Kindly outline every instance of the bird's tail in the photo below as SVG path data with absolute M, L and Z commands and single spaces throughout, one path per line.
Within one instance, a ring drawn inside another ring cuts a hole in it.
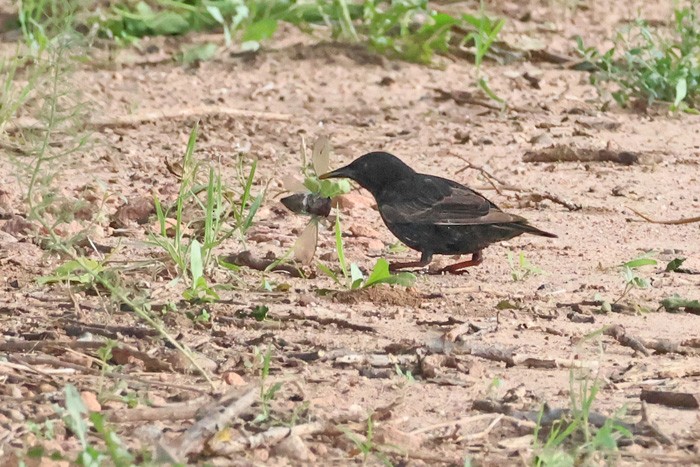
M 554 234 L 541 230 L 527 223 L 523 223 L 518 225 L 524 233 L 528 233 L 534 235 L 546 237 L 551 238 L 558 238 L 558 236 Z

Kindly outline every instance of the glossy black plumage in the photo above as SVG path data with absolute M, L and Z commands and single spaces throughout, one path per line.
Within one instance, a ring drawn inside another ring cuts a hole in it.
M 320 178 L 351 178 L 373 195 L 385 224 L 396 237 L 412 249 L 422 252 L 420 261 L 392 264 L 392 270 L 407 267 L 425 266 L 431 262 L 433 254 L 472 254 L 472 260 L 448 266 L 444 272 L 458 273 L 465 267 L 479 264 L 482 260 L 481 251 L 492 243 L 507 240 L 525 233 L 553 238 L 557 236 L 530 226 L 527 220 L 519 216 L 506 213 L 480 194 L 457 182 L 440 177 L 417 173 L 395 156 L 384 152 L 373 152 L 364 155 L 346 166 L 323 175 Z

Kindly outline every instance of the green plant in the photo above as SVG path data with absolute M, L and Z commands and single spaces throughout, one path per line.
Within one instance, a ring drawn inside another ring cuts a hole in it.
M 20 89 L 10 97 L 3 95 L 2 118 L 13 115 L 19 107 L 23 107 L 23 114 L 34 117 L 35 121 L 30 125 L 20 125 L 13 134 L 22 149 L 13 160 L 17 168 L 16 177 L 26 196 L 27 218 L 38 226 L 36 236 L 41 245 L 58 253 L 68 261 L 52 276 L 47 276 L 45 283 L 63 281 L 104 290 L 115 303 L 122 304 L 155 330 L 175 348 L 179 350 L 211 384 L 209 375 L 194 358 L 190 350 L 169 334 L 162 324 L 152 313 L 148 304 L 138 302 L 124 286 L 117 271 L 105 267 L 106 259 L 94 260 L 86 258 L 77 251 L 72 238 L 63 238 L 57 230 L 61 223 L 70 221 L 75 214 L 74 207 L 82 205 L 80 201 L 63 197 L 53 183 L 54 177 L 62 171 L 66 158 L 83 150 L 88 142 L 85 123 L 87 107 L 72 84 L 73 64 L 85 57 L 85 41 L 71 29 L 72 20 L 54 23 L 62 27 L 43 28 L 47 41 L 40 44 L 41 50 L 30 58 L 22 61 L 23 73 L 28 78 L 26 86 L 16 88 L 8 84 L 12 79 L 12 73 L 5 73 L 3 85 L 7 88 Z M 54 5 L 58 8 L 78 7 L 78 1 L 64 6 L 54 0 L 37 0 L 30 2 L 25 1 L 21 8 L 30 8 L 34 5 Z M 45 18 L 46 14 L 33 14 L 25 16 L 25 25 L 30 25 L 28 18 Z M 6 97 L 12 101 L 5 108 Z
M 190 311 L 186 312 L 186 316 L 191 319 L 195 323 L 205 324 L 211 322 L 211 314 L 207 308 L 201 308 L 198 312 L 194 312 Z
M 98 397 L 102 398 L 103 389 L 104 389 L 105 376 L 111 369 L 109 362 L 113 357 L 112 350 L 119 345 L 116 341 L 110 339 L 106 341 L 104 345 L 96 351 L 101 366 L 100 371 L 100 376 L 98 380 L 97 391 Z
M 265 384 L 268 377 L 269 377 L 272 352 L 269 347 L 266 352 L 262 357 L 262 366 L 260 374 L 261 379 L 260 386 L 261 413 L 257 415 L 254 421 L 257 423 L 262 423 L 266 421 L 270 418 L 271 412 L 270 404 L 278 391 L 282 388 L 282 382 L 277 382 L 268 387 Z
M 395 364 L 395 368 L 396 374 L 406 382 L 410 384 L 415 382 L 415 379 L 413 375 L 411 370 L 404 370 L 397 364 Z
M 268 307 L 264 305 L 256 305 L 250 313 L 250 317 L 251 315 L 255 320 L 260 321 L 264 321 L 267 317 L 268 311 L 269 313 L 269 307 Z
M 1 87 L 0 100 L 0 135 L 3 135 L 6 124 L 13 119 L 19 109 L 26 103 L 40 78 L 43 71 L 34 66 L 29 66 L 29 73 L 25 73 L 25 83 L 18 83 L 16 79 L 18 71 L 24 68 L 29 63 L 28 59 L 21 56 L 20 51 L 20 47 L 18 46 L 13 57 L 6 57 L 0 58 L 0 83 Z
M 619 439 L 624 437 L 631 438 L 633 434 L 625 426 L 618 421 L 619 416 L 606 418 L 605 422 L 596 430 L 592 431 L 590 420 L 593 404 L 600 388 L 597 378 L 591 383 L 588 376 L 581 378 L 577 386 L 574 371 L 571 369 L 569 381 L 571 406 L 567 417 L 560 417 L 548 424 L 548 432 L 543 444 L 540 444 L 540 436 L 543 432 L 545 416 L 549 410 L 544 405 L 540 412 L 534 434 L 535 466 L 555 466 L 584 464 L 588 461 L 594 461 L 594 456 L 602 456 L 603 460 L 597 457 L 596 461 L 609 460 L 616 454 Z
M 201 244 L 194 238 L 190 243 L 189 247 L 190 251 L 190 271 L 192 280 L 190 288 L 184 291 L 183 296 L 187 301 L 210 302 L 221 300 L 215 289 L 209 285 L 204 274 L 204 263 L 202 257 Z
M 57 414 L 61 416 L 66 426 L 79 440 L 82 450 L 75 461 L 77 465 L 88 466 L 98 466 L 108 462 L 117 467 L 127 467 L 133 465 L 134 457 L 116 434 L 106 425 L 103 414 L 96 412 L 89 413 L 77 389 L 72 385 L 67 385 L 64 390 L 65 398 L 65 407 L 54 407 Z M 104 443 L 105 449 L 103 450 L 92 444 L 88 439 L 90 427 L 94 428 Z M 43 456 L 43 450 L 34 451 L 34 456 Z
M 698 16 L 699 0 L 689 0 L 684 7 L 677 6 L 674 10 L 673 28 L 669 35 L 652 28 L 645 20 L 637 20 L 616 35 L 614 46 L 603 54 L 593 47 L 586 47 L 580 37 L 576 38 L 579 52 L 585 60 L 585 67 L 593 72 L 592 82 L 596 84 L 610 82 L 616 85 L 611 95 L 620 105 L 625 106 L 633 98 L 645 100 L 649 105 L 657 101 L 669 102 L 674 109 L 690 109 L 697 110 L 700 94 L 700 68 L 698 58 L 700 51 L 700 23 Z
M 671 296 L 666 298 L 661 301 L 661 307 L 665 309 L 665 311 L 673 313 L 678 312 L 683 309 L 687 312 L 695 313 L 696 314 L 700 313 L 700 300 L 694 299 L 689 299 L 682 297 L 677 294 Z
M 55 424 L 54 420 L 48 419 L 44 421 L 39 423 L 32 421 L 27 421 L 27 427 L 29 431 L 35 435 L 38 439 L 45 440 L 53 440 L 55 437 Z
M 81 261 L 77 260 L 70 260 L 59 266 L 50 275 L 38 277 L 37 282 L 41 285 L 64 282 L 70 284 L 77 284 L 86 288 L 94 288 L 99 282 L 99 277 L 113 276 L 110 279 L 116 279 L 112 271 L 106 267 L 105 262 L 85 258 Z
M 686 258 L 675 258 L 666 264 L 665 271 L 668 272 L 674 272 L 679 270 L 684 262 L 685 262 Z
M 286 207 L 295 213 L 310 216 L 308 224 L 296 241 L 292 249 L 294 259 L 304 264 L 309 264 L 314 259 L 318 237 L 318 227 L 320 223 L 324 222 L 331 209 L 331 198 L 350 192 L 350 185 L 347 179 L 338 179 L 322 180 L 318 177 L 327 172 L 329 168 L 331 146 L 328 138 L 321 136 L 313 144 L 312 155 L 309 161 L 305 139 L 301 138 L 301 156 L 302 160 L 301 171 L 303 182 L 299 181 L 295 176 L 288 176 L 285 180 L 285 189 L 296 193 L 281 200 Z M 279 262 L 287 259 L 281 258 Z
M 340 277 L 330 268 L 322 263 L 317 263 L 318 268 L 338 284 L 343 285 L 349 290 L 354 290 L 366 288 L 382 284 L 400 285 L 406 287 L 411 287 L 415 282 L 416 276 L 410 272 L 391 273 L 389 269 L 389 263 L 383 258 L 379 258 L 376 262 L 370 275 L 366 278 L 355 262 L 349 265 L 345 257 L 340 218 L 337 214 L 334 228 L 336 244 L 336 250 L 340 268 L 344 282 L 341 282 Z
M 53 39 L 74 29 L 78 13 L 86 8 L 83 0 L 19 0 L 18 19 L 23 36 L 33 55 L 38 56 L 49 47 Z
M 359 436 L 350 430 L 344 427 L 340 427 L 340 429 L 354 444 L 363 457 L 364 462 L 367 462 L 370 455 L 374 455 L 383 465 L 390 467 L 393 465 L 387 456 L 382 452 L 381 447 L 375 444 L 374 439 L 374 422 L 371 414 L 367 419 L 367 427 L 364 436 Z
M 512 252 L 508 252 L 507 257 L 513 281 L 516 282 L 524 280 L 532 275 L 537 275 L 542 274 L 542 270 L 533 264 L 527 259 L 522 251 L 518 253 L 517 263 Z
M 243 190 L 238 203 L 234 200 L 234 196 L 224 187 L 221 176 L 213 167 L 209 168 L 206 184 L 198 183 L 199 165 L 194 157 L 198 127 L 198 123 L 191 130 L 183 160 L 180 186 L 174 209 L 174 220 L 169 222 L 170 211 L 165 209 L 156 195 L 154 201 L 159 227 L 159 233 L 149 235 L 150 242 L 165 251 L 168 257 L 175 265 L 179 275 L 183 276 L 190 285 L 182 295 L 187 301 L 210 302 L 220 300 L 216 290 L 222 286 L 213 286 L 208 283 L 206 273 L 215 256 L 215 249 L 225 240 L 236 234 L 243 241 L 264 198 L 263 192 L 253 197 L 251 192 L 256 170 L 257 162 L 253 162 L 249 171 L 242 183 Z M 194 230 L 197 225 L 201 226 L 199 234 L 201 242 L 196 238 L 186 239 L 186 233 L 190 230 Z M 186 215 L 191 218 L 201 212 L 201 218 L 186 222 Z M 198 209 L 184 211 L 193 203 Z M 197 194 L 205 192 L 205 201 L 201 200 Z M 233 217 L 233 226 L 228 222 Z M 217 265 L 227 266 L 218 261 Z M 241 160 L 239 169 L 243 170 Z
M 92 23 L 97 25 L 102 35 L 129 44 L 146 35 L 173 35 L 219 27 L 223 30 L 226 46 L 230 47 L 234 41 L 240 42 L 242 50 L 257 50 L 262 42 L 274 36 L 281 22 L 289 23 L 306 32 L 313 33 L 325 25 L 334 39 L 365 43 L 380 53 L 415 62 L 430 63 L 436 53 L 443 54 L 466 43 L 474 46 L 478 66 L 503 26 L 503 20 L 493 20 L 482 14 L 478 16 L 468 15 L 454 16 L 436 11 L 429 7 L 427 0 L 365 0 L 361 3 L 354 3 L 343 0 L 319 0 L 315 2 L 301 2 L 290 0 L 207 0 L 193 0 L 187 1 L 169 0 L 154 7 L 144 2 L 115 4 L 108 10 L 92 16 Z M 182 52 L 182 61 L 210 58 L 214 49 L 209 45 L 194 50 Z M 463 36 L 455 41 L 455 31 Z
M 636 288 L 643 289 L 650 287 L 649 280 L 638 274 L 637 269 L 644 266 L 653 266 L 657 265 L 657 261 L 644 255 L 633 260 L 624 263 L 620 265 L 625 284 L 624 290 L 618 299 L 613 303 L 617 303 L 623 299 L 632 290 Z

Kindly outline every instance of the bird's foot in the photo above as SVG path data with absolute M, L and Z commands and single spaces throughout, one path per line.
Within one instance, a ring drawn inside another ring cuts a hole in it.
M 478 252 L 473 253 L 471 259 L 469 260 L 457 263 L 447 266 L 439 271 L 440 274 L 444 273 L 457 275 L 461 275 L 468 272 L 466 268 L 480 265 L 483 261 L 483 256 L 481 251 L 476 251 Z
M 396 262 L 390 264 L 389 269 L 392 272 L 408 268 L 422 268 L 428 265 L 432 260 L 432 253 L 422 252 L 420 260 L 416 261 L 404 262 Z

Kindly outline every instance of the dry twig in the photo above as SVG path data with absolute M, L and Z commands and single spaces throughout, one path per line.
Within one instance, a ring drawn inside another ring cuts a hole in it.
M 188 455 L 193 452 L 220 429 L 247 410 L 258 400 L 260 391 L 254 384 L 240 390 L 232 391 L 223 396 L 215 405 L 209 405 L 203 418 L 196 422 L 181 436 L 176 445 L 168 445 L 162 442 L 158 445 L 159 457 L 170 462 L 178 463 L 185 462 Z M 204 412 L 201 408 L 196 412 L 200 413 Z
M 681 225 L 693 223 L 700 222 L 700 216 L 696 217 L 676 219 L 677 220 L 657 220 L 653 219 L 646 215 L 628 206 L 627 205 L 627 209 L 628 209 L 641 218 L 650 223 L 668 225 Z
M 466 165 L 455 173 L 458 174 L 468 169 L 478 170 L 484 177 L 499 195 L 504 195 L 503 191 L 510 191 L 523 194 L 529 197 L 535 204 L 545 199 L 561 205 L 571 211 L 581 210 L 582 206 L 571 202 L 557 195 L 547 192 L 541 192 L 512 185 L 501 180 L 482 167 L 471 163 L 458 155 L 454 155 L 463 161 Z M 520 200 L 522 196 L 515 196 Z

